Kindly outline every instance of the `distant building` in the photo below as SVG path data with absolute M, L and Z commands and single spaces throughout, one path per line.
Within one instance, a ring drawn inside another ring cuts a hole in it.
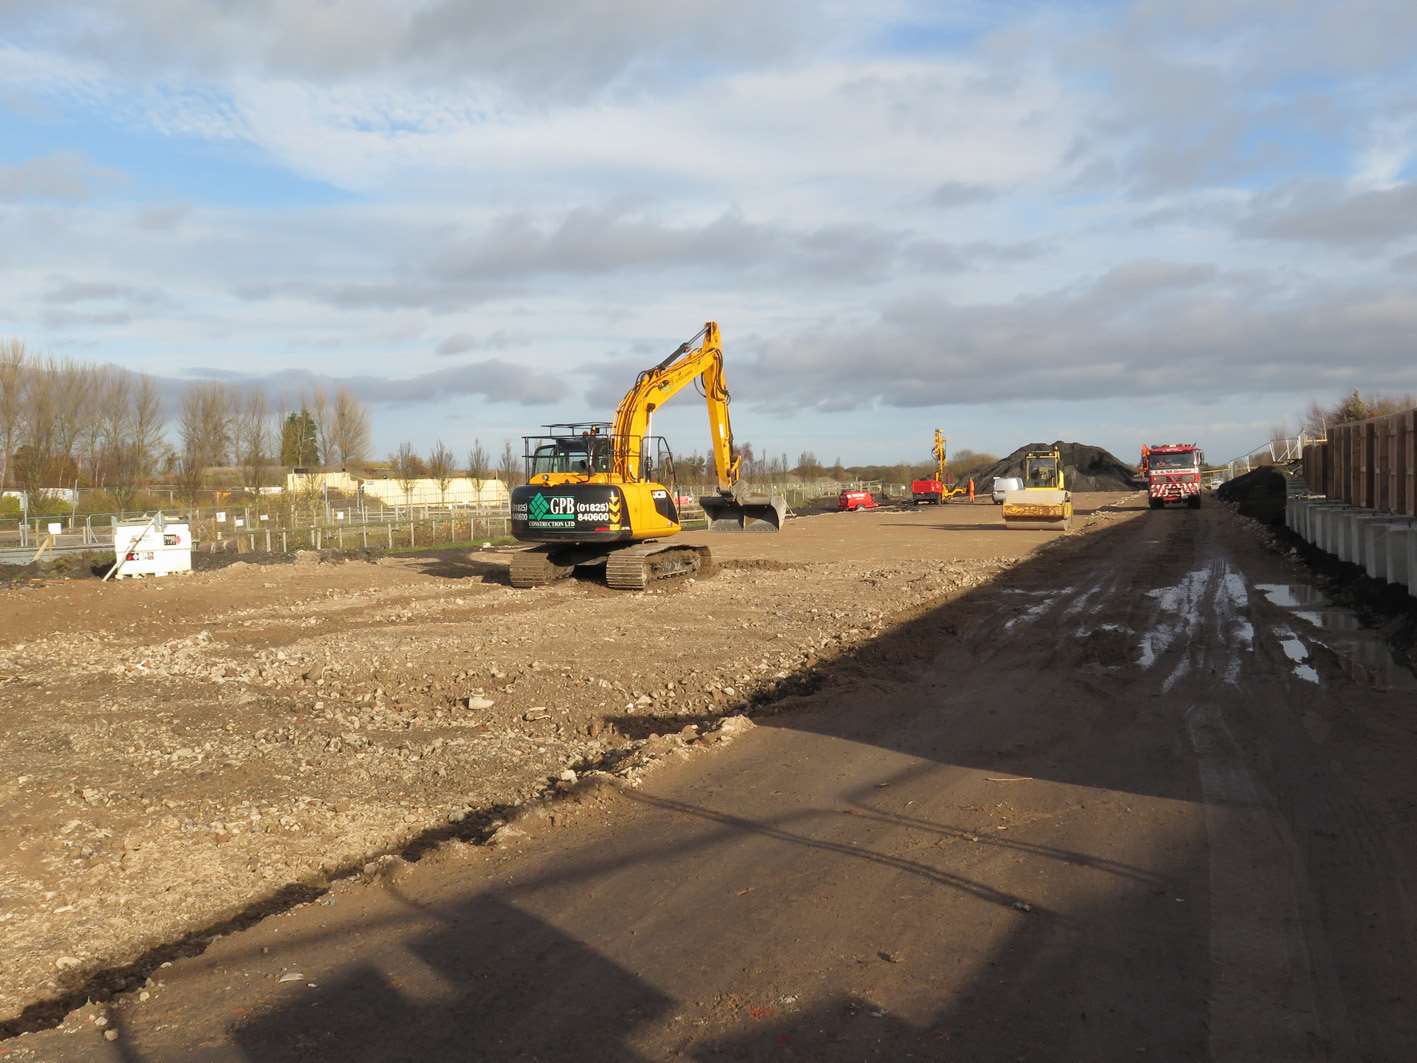
M 328 472 L 306 471 L 298 468 L 288 474 L 285 489 L 288 493 L 296 495 L 328 489 L 353 497 L 363 496 L 366 500 L 390 506 L 443 504 L 503 506 L 509 503 L 509 491 L 501 481 L 494 479 L 474 480 L 464 476 L 449 480 L 446 490 L 440 490 L 438 481 L 426 477 L 413 480 L 407 493 L 399 480 L 392 478 L 357 478 L 344 471 Z

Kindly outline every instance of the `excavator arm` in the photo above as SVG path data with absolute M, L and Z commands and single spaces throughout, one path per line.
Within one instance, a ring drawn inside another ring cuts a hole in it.
M 617 408 L 613 430 L 613 476 L 629 483 L 642 477 L 645 444 L 654 412 L 696 379 L 706 402 L 718 495 L 701 499 L 713 530 L 780 530 L 787 505 L 781 495 L 756 497 L 750 496 L 741 480 L 741 457 L 734 451 L 729 411 L 730 398 L 723 372 L 723 353 L 719 326 L 712 321 L 653 368 L 642 371 Z
M 707 405 L 715 471 L 720 492 L 730 491 L 740 478 L 740 457 L 733 452 L 731 425 L 728 412 L 729 396 L 723 376 L 723 355 L 718 324 L 709 321 L 700 332 L 680 346 L 659 364 L 641 373 L 618 407 L 614 423 L 614 471 L 620 478 L 630 481 L 638 479 L 642 462 L 644 441 L 649 434 L 652 414 L 695 379 L 699 380 Z

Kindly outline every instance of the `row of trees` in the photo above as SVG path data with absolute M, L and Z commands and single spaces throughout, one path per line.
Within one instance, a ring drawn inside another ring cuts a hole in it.
M 0 491 L 15 485 L 35 498 L 47 488 L 80 484 L 105 489 L 121 504 L 131 499 L 150 472 L 166 455 L 161 397 L 155 380 L 115 368 L 31 357 L 21 341 L 0 339 Z
M 237 469 L 241 485 L 255 490 L 275 478 L 278 466 L 334 464 L 347 465 L 366 459 L 371 442 L 368 410 L 345 388 L 330 394 L 318 387 L 300 398 L 274 403 L 261 388 L 204 381 L 182 387 L 170 416 L 156 380 L 110 365 L 96 365 L 32 355 L 19 339 L 0 340 L 0 490 L 17 487 L 35 501 L 51 488 L 79 486 L 104 490 L 120 508 L 128 508 L 138 491 L 158 477 L 177 483 L 190 498 L 207 485 L 215 469 Z

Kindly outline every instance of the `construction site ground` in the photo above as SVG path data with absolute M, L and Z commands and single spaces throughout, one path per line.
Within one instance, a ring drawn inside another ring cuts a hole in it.
M 506 558 L 482 554 L 229 569 L 121 586 L 58 582 L 9 590 L 0 623 L 0 832 L 0 1022 L 0 1055 L 18 1059 L 1254 1059 L 1417 1059 L 1414 978 L 1417 681 L 1378 632 L 1323 597 L 1300 560 L 1258 526 L 1220 507 L 1150 512 L 1139 495 L 1080 496 L 1075 534 L 1003 532 L 991 504 L 803 517 L 778 536 L 709 537 L 723 568 L 715 577 L 642 595 L 617 594 L 584 579 L 520 593 L 502 583 Z

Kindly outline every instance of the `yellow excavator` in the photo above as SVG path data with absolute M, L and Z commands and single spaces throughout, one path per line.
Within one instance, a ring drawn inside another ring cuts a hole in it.
M 1003 504 L 1003 517 L 1006 528 L 1030 530 L 1035 529 L 1069 530 L 1073 513 L 1071 494 L 1066 488 L 1060 452 L 1056 447 L 1046 450 L 1028 451 L 1024 458 L 1023 487 L 1006 493 Z
M 696 383 L 707 404 L 718 493 L 699 499 L 713 531 L 780 531 L 787 509 L 783 495 L 752 495 L 741 477 L 741 457 L 734 451 L 720 332 L 716 322 L 711 322 L 655 366 L 641 372 L 620 403 L 614 421 L 548 425 L 545 435 L 524 437 L 528 482 L 511 493 L 512 535 L 520 541 L 541 544 L 513 555 L 510 576 L 513 587 L 536 587 L 570 575 L 577 566 L 605 566 L 606 583 L 616 589 L 644 589 L 651 581 L 672 577 L 712 574 L 710 548 L 676 542 L 671 538 L 682 531 L 672 454 L 664 438 L 650 434 L 653 413 L 690 383 Z

